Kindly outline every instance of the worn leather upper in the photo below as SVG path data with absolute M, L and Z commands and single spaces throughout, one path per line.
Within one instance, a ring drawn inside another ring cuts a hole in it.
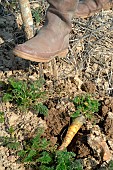
M 98 12 L 102 9 L 111 9 L 109 8 L 113 7 L 113 0 L 81 0 L 78 5 L 75 15 L 76 17 L 80 17 L 85 18 L 90 16 L 97 12 Z

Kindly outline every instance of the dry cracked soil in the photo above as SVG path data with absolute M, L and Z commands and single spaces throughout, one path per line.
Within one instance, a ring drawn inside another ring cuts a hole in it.
M 82 160 L 84 170 L 108 170 L 109 160 L 113 160 L 113 85 L 113 10 L 102 11 L 87 19 L 74 18 L 72 21 L 72 30 L 70 34 L 70 41 L 69 52 L 65 58 L 59 59 L 58 57 L 53 61 L 43 64 L 28 61 L 17 57 L 13 55 L 12 51 L 16 44 L 25 42 L 25 35 L 22 24 L 23 25 L 18 4 L 17 2 L 13 3 L 13 6 L 7 5 L 6 1 L 1 1 L 0 8 L 0 81 L 8 82 L 9 77 L 14 77 L 20 80 L 29 80 L 33 81 L 42 76 L 45 78 L 44 90 L 47 91 L 47 97 L 44 104 L 48 107 L 48 116 L 44 117 L 37 116 L 34 112 L 30 111 L 26 113 L 18 111 L 13 104 L 8 102 L 6 103 L 2 102 L 2 90 L 0 86 L 0 112 L 5 112 L 5 123 L 0 123 L 0 137 L 9 136 L 8 129 L 12 126 L 15 130 L 15 135 L 18 141 L 23 141 L 26 137 L 32 137 L 38 127 L 45 127 L 44 137 L 51 141 L 52 145 L 56 144 L 60 145 L 66 133 L 67 128 L 70 123 L 70 114 L 75 111 L 74 104 L 69 101 L 78 95 L 89 93 L 94 95 L 95 99 L 99 101 L 101 105 L 97 114 L 96 112 L 94 119 L 86 122 L 75 136 L 67 149 L 68 151 L 72 151 L 76 153 L 76 159 Z M 0 170 L 25 170 L 26 168 L 23 163 L 18 163 L 15 151 L 8 148 L 6 146 L 0 145 Z M 42 18 L 39 24 L 34 23 L 36 29 L 43 25 L 44 15 L 47 6 L 46 2 L 39 1 L 38 5 L 42 7 L 41 16 Z M 37 2 L 31 1 L 32 6 L 37 7 Z

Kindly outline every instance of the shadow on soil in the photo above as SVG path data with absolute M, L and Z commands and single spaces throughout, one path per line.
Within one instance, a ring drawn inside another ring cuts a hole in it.
M 19 23 L 16 22 L 16 17 L 18 16 L 14 16 L 14 14 L 10 11 L 7 8 L 7 14 L 4 14 L 4 8 L 1 4 L 0 7 L 0 72 L 3 71 L 20 70 L 27 70 L 25 69 L 29 68 L 31 62 L 20 58 L 15 56 L 14 57 L 13 51 L 14 47 L 18 44 L 21 44 L 25 42 L 25 34 L 23 28 L 22 29 L 21 24 L 19 27 Z M 33 62 L 33 65 L 38 63 Z

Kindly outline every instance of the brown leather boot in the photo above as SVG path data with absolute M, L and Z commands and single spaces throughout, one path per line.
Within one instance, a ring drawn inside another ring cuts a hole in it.
M 77 17 L 85 18 L 89 17 L 93 15 L 97 12 L 98 12 L 103 9 L 107 9 L 106 10 L 111 8 L 112 6 L 113 8 L 113 0 L 80 0 L 80 1 L 77 8 L 75 15 Z
M 71 20 L 75 13 L 76 8 L 78 4 L 78 0 L 48 0 L 48 2 L 50 5 L 47 11 L 46 16 L 46 21 L 44 25 L 39 31 L 36 37 L 33 38 L 29 40 L 23 44 L 16 46 L 16 48 L 14 50 L 14 54 L 18 56 L 19 57 L 33 61 L 40 62 L 47 62 L 51 60 L 56 56 L 61 56 L 61 57 L 66 55 L 68 51 L 69 39 L 69 35 L 71 28 Z

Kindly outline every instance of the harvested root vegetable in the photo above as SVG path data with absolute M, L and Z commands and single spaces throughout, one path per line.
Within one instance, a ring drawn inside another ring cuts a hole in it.
M 66 135 L 62 144 L 59 148 L 58 150 L 64 150 L 71 142 L 73 138 L 78 131 L 81 127 L 85 121 L 85 117 L 82 115 L 78 117 L 74 119 L 74 120 L 70 126 L 69 127 Z

